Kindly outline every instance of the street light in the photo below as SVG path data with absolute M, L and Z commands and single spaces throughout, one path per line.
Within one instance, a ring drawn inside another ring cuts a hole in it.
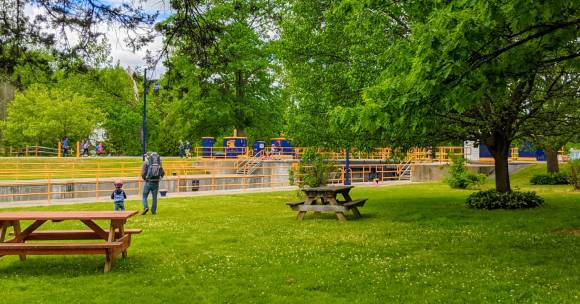
M 146 138 L 147 134 L 146 130 L 147 124 L 147 92 L 148 88 L 147 73 L 147 69 L 145 69 L 144 72 L 144 89 L 143 98 L 144 102 L 143 113 L 142 136 L 142 158 L 144 162 L 145 160 L 145 156 L 147 147 Z M 159 84 L 155 82 L 154 87 L 154 91 L 156 94 L 159 90 Z
M 144 102 L 143 113 L 142 134 L 142 160 L 145 161 L 146 147 L 146 138 L 147 134 L 146 130 L 147 116 L 147 99 L 146 101 L 147 93 L 147 69 L 145 69 L 144 72 L 144 89 L 143 98 Z

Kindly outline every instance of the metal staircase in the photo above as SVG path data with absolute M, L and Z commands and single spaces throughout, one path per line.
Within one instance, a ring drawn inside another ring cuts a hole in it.
M 264 155 L 264 150 L 262 150 L 257 153 L 251 157 L 246 158 L 236 164 L 237 170 L 236 169 L 236 174 L 245 175 L 252 175 L 261 165 L 263 161 L 262 159 Z
M 404 161 L 406 162 L 401 163 L 401 166 L 399 167 L 398 174 L 398 179 L 401 180 L 411 180 L 412 166 L 412 161 L 408 160 Z

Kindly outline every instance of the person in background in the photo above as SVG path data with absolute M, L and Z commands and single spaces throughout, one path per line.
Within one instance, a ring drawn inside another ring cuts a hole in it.
M 185 152 L 186 157 L 189 158 L 191 157 L 191 145 L 189 141 L 186 141 Z
M 142 166 L 141 171 L 141 178 L 145 181 L 143 189 L 142 198 L 143 210 L 142 215 L 144 215 L 149 211 L 148 202 L 148 196 L 150 192 L 152 195 L 152 206 L 151 211 L 154 216 L 157 211 L 157 197 L 159 189 L 159 183 L 161 179 L 165 173 L 161 161 L 159 154 L 155 152 L 148 152 Z
M 63 140 L 63 144 L 62 148 L 63 152 L 63 157 L 64 157 L 68 156 L 70 147 L 69 144 L 69 140 L 67 136 L 65 136 Z
M 96 148 L 96 152 L 97 156 L 101 156 L 103 154 L 104 150 L 102 143 L 98 143 L 97 147 Z
M 127 197 L 125 191 L 122 189 L 123 185 L 123 181 L 119 179 L 116 179 L 114 183 L 115 189 L 112 193 L 110 198 L 114 201 L 115 211 L 123 211 L 125 210 L 124 201 Z
M 182 140 L 179 141 L 179 145 L 178 150 L 179 148 L 179 154 L 180 158 L 183 158 L 184 156 L 184 145 Z
M 277 148 L 275 143 L 273 143 L 271 144 L 270 155 L 273 155 L 277 153 Z
M 87 140 L 83 142 L 82 147 L 82 156 L 87 156 L 88 158 L 89 154 L 89 141 Z

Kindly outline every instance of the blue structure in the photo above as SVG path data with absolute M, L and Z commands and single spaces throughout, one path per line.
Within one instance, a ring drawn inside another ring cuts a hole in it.
M 544 161 L 546 160 L 545 153 L 542 149 L 534 149 L 534 147 L 529 143 L 524 143 L 522 147 L 519 147 L 518 152 L 518 157 L 534 158 L 538 161 Z
M 213 157 L 214 154 L 213 151 L 214 146 L 215 142 L 215 138 L 213 137 L 202 137 L 202 157 Z
M 488 147 L 483 144 L 480 144 L 479 147 L 479 152 L 480 158 L 493 158 L 493 156 L 489 150 Z M 510 148 L 508 152 L 508 157 L 511 157 L 512 155 L 512 151 Z
M 247 137 L 224 137 L 223 141 L 223 145 L 225 153 L 225 158 L 235 158 L 241 155 L 245 155 L 247 150 Z
M 289 140 L 285 138 L 272 138 L 271 141 L 271 145 L 275 145 L 275 146 L 278 151 L 278 153 L 285 155 L 292 155 L 293 153 L 293 148 Z
M 259 153 L 261 151 L 265 150 L 266 146 L 266 142 L 264 141 L 255 141 L 253 145 L 253 155 L 255 155 Z
M 518 153 L 517 157 L 522 158 L 534 158 L 538 161 L 546 161 L 545 152 L 541 149 L 534 149 L 530 143 L 526 143 L 518 149 Z M 486 145 L 480 144 L 479 147 L 480 154 L 480 158 L 493 158 L 493 156 Z M 508 157 L 512 157 L 511 149 L 510 148 Z

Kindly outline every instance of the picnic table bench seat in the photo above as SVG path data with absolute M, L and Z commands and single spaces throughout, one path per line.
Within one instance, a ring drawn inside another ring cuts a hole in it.
M 72 255 L 79 254 L 106 254 L 106 251 L 123 247 L 123 242 L 101 242 L 99 243 L 6 243 L 0 244 L 0 255 L 20 255 L 24 254 L 29 255 L 49 255 L 53 254 L 64 255 L 68 254 Z
M 356 207 L 360 207 L 364 206 L 364 205 L 368 199 L 366 198 L 361 198 L 363 199 L 358 199 L 348 202 L 342 204 L 342 206 L 349 208 Z
M 104 272 L 109 272 L 112 266 L 112 262 L 115 256 L 125 252 L 128 247 L 128 242 L 118 241 L 113 242 L 95 243 L 4 243 L 0 244 L 0 257 L 6 255 L 18 255 L 22 257 L 24 255 L 85 255 L 90 254 L 101 255 L 105 255 L 105 261 Z
M 45 231 L 36 231 L 31 233 L 27 239 L 30 240 L 82 240 L 97 239 L 101 239 L 101 237 L 91 230 L 49 230 Z M 125 229 L 124 233 L 129 235 L 138 234 L 142 233 L 142 229 Z M 115 238 L 120 238 L 120 234 L 117 230 Z M 110 232 L 107 230 L 103 230 L 108 234 Z

